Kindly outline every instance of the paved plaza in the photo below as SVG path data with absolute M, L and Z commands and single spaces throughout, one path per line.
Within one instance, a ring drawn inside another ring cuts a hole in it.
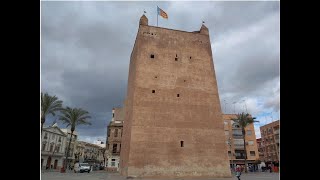
M 41 179 L 44 180 L 127 180 L 126 178 L 121 176 L 117 173 L 109 173 L 105 171 L 93 171 L 95 172 L 87 173 L 75 173 L 69 172 L 65 173 L 55 172 L 42 172 L 41 175 Z M 249 173 L 247 174 L 243 173 L 241 177 L 241 180 L 279 180 L 279 173 L 270 173 L 264 172 L 262 173 Z M 236 176 L 231 178 L 218 178 L 202 179 L 198 179 L 201 180 L 237 180 Z M 168 179 L 158 179 L 158 178 L 155 180 L 170 180 Z M 178 178 L 174 180 L 183 180 L 183 178 Z M 193 180 L 198 180 L 197 178 L 193 178 Z M 152 180 L 150 179 L 142 179 L 145 180 Z

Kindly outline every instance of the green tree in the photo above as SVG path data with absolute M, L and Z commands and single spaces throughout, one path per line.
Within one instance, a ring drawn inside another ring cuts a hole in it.
M 42 135 L 43 126 L 45 122 L 46 118 L 46 116 L 49 114 L 53 114 L 51 115 L 55 116 L 55 112 L 60 111 L 62 109 L 62 105 L 63 101 L 59 100 L 56 96 L 51 96 L 47 93 L 41 93 L 41 133 Z
M 92 117 L 90 115 L 89 117 L 89 112 L 80 108 L 74 108 L 66 107 L 65 109 L 61 110 L 61 114 L 59 118 L 63 123 L 67 125 L 66 127 L 70 126 L 71 134 L 67 149 L 66 158 L 64 165 L 65 170 L 68 166 L 68 160 L 71 142 L 72 140 L 73 133 L 75 130 L 76 126 L 83 124 L 91 125 L 91 123 L 87 121 Z
M 245 128 L 249 125 L 254 123 L 255 122 L 260 122 L 255 120 L 256 118 L 251 116 L 250 114 L 242 112 L 242 113 L 235 115 L 238 117 L 230 119 L 232 120 L 240 126 L 242 133 L 244 141 L 244 152 L 245 158 L 244 156 L 245 167 L 245 171 L 247 174 L 247 158 L 246 143 L 245 139 L 246 133 Z

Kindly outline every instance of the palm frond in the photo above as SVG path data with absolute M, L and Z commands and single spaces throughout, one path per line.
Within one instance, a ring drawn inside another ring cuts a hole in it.
M 71 131 L 74 131 L 76 126 L 78 125 L 85 124 L 91 125 L 91 123 L 87 121 L 87 120 L 91 118 L 91 116 L 89 116 L 89 112 L 80 108 L 74 108 L 66 107 L 61 111 L 60 120 L 67 124 L 67 128 L 69 126 L 71 127 Z
M 52 114 L 54 117 L 56 111 L 60 111 L 62 106 L 63 101 L 59 100 L 58 99 L 56 96 L 51 96 L 47 93 L 41 93 L 41 114 L 43 117 L 49 114 Z
M 242 113 L 237 114 L 236 117 L 237 118 L 231 118 L 231 120 L 232 120 L 237 123 L 238 123 L 241 128 L 243 129 L 247 127 L 249 125 L 255 122 L 260 122 L 255 120 L 257 118 L 255 117 L 251 117 L 251 115 L 247 113 L 242 112 Z

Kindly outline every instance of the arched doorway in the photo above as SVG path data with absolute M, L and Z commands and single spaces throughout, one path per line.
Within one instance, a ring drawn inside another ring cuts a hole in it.
M 51 162 L 51 156 L 49 156 L 47 160 L 46 170 L 48 168 L 50 168 Z
M 58 160 L 56 159 L 54 162 L 54 169 L 57 169 Z

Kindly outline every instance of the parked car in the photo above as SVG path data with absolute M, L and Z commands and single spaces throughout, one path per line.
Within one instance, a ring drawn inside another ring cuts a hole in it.
M 80 172 L 80 173 L 85 172 L 86 172 L 90 173 L 91 169 L 90 165 L 87 163 L 76 163 L 74 166 L 74 171 L 75 173 Z

